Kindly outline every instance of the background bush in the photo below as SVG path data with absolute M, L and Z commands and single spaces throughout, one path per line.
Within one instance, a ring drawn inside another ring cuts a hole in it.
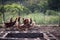
M 3 1 L 1 0 L 0 1 L 0 5 L 1 3 L 0 8 L 0 23 L 2 23 L 3 17 L 2 16 L 4 12 L 5 17 L 4 15 L 5 19 L 5 23 L 6 22 L 11 18 L 9 17 L 13 17 L 13 21 L 17 16 L 21 16 L 23 19 L 23 17 L 26 18 L 33 18 L 31 19 L 37 23 L 35 24 L 58 24 L 60 21 L 60 12 L 59 11 L 60 9 L 58 9 L 59 7 L 55 4 L 53 4 L 53 3 L 57 3 L 59 6 L 60 3 L 59 2 L 55 0 L 56 1 L 49 0 L 51 1 L 47 0 L 4 0 L 2 4 L 1 2 Z M 54 8 L 53 9 L 54 6 L 53 5 L 57 6 Z M 52 1 L 52 4 L 51 3 Z M 51 5 L 53 6 L 50 6 Z M 51 8 L 51 9 L 50 10 L 50 8 Z M 56 9 L 55 10 L 55 8 L 56 8 Z M 22 19 L 21 18 L 21 20 L 22 20 Z

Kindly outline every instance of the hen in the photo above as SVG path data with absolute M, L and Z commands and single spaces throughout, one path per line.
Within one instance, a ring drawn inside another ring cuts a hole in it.
M 17 19 L 16 17 L 15 22 L 14 20 L 13 22 L 11 17 L 10 22 L 6 23 L 4 21 L 4 26 L 8 28 L 9 27 L 11 27 L 15 25 Z

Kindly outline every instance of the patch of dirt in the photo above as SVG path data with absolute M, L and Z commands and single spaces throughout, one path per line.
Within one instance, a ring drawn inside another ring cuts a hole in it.
M 40 27 L 39 31 L 40 29 L 40 31 L 49 32 L 55 36 L 58 40 L 60 40 L 60 27 Z
M 46 27 L 42 26 L 37 26 L 29 30 L 36 30 L 45 32 L 49 32 L 55 36 L 58 40 L 60 40 L 60 27 L 56 27 L 46 26 L 48 27 L 44 26 Z M 0 32 L 4 30 L 4 28 L 0 28 Z M 11 28 L 11 31 L 15 31 L 15 29 L 13 28 Z M 5 32 L 7 30 L 6 28 Z

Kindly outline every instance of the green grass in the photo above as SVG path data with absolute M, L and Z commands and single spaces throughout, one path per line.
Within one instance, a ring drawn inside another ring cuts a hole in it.
M 35 24 L 58 24 L 59 18 L 59 16 L 54 16 L 50 15 L 50 16 L 42 14 L 43 13 L 31 13 L 27 15 L 26 14 L 22 14 L 21 17 L 24 18 L 22 17 L 27 18 L 33 18 L 31 19 L 37 23 Z M 6 14 L 5 18 L 6 17 L 5 21 L 6 20 L 7 21 L 8 20 L 10 16 L 14 16 L 13 17 L 14 20 L 17 16 L 17 14 L 15 12 L 14 14 L 10 13 L 11 14 Z M 0 24 L 2 20 L 2 19 L 0 16 Z M 22 19 L 21 18 L 21 20 L 22 20 Z
M 38 24 L 58 24 L 59 18 L 59 16 L 55 16 L 49 15 L 51 16 L 45 15 L 44 15 L 41 13 L 37 13 L 33 14 L 34 13 L 27 15 L 22 16 L 28 18 L 32 18 L 33 20 L 34 21 Z
M 2 15 L 0 15 L 0 23 L 2 23 Z

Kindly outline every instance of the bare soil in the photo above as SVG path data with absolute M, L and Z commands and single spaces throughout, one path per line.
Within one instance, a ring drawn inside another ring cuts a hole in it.
M 52 26 L 46 26 L 48 27 L 44 26 L 37 26 L 31 29 L 28 30 L 36 30 L 45 32 L 49 32 L 55 36 L 58 40 L 60 40 L 60 27 Z M 5 28 L 0 28 L 0 32 L 3 31 L 4 29 Z M 17 31 L 13 29 L 15 28 L 11 28 L 10 32 L 11 31 Z M 6 32 L 8 29 L 5 30 Z

